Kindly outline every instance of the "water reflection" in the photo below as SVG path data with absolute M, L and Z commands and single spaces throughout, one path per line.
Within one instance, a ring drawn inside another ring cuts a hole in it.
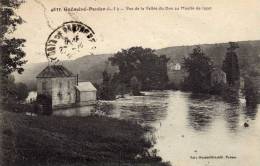
M 189 111 L 188 113 L 188 117 L 190 126 L 192 126 L 195 130 L 200 131 L 205 131 L 209 126 L 210 128 L 210 124 L 212 121 L 212 116 L 208 111 L 207 109 L 203 109 L 194 107 L 191 106 Z
M 210 127 L 214 117 L 213 106 L 211 102 L 211 99 L 209 95 L 196 94 L 192 94 L 190 97 L 189 106 L 188 116 L 187 118 L 189 121 L 190 126 L 197 131 L 205 131 Z
M 224 111 L 224 119 L 226 120 L 227 124 L 227 128 L 232 132 L 236 132 L 239 126 L 239 122 L 240 110 L 240 106 L 237 104 L 234 103 L 229 105 L 231 107 L 226 108 Z
M 246 106 L 243 108 L 243 112 L 244 114 L 246 119 L 248 119 L 248 118 L 252 120 L 255 120 L 258 110 L 258 107 L 254 107 Z
M 231 100 L 234 102 L 227 102 L 226 99 L 222 99 L 222 98 L 217 96 L 199 95 L 191 95 L 189 102 L 189 108 L 188 115 L 187 119 L 189 120 L 189 124 L 194 130 L 198 131 L 202 131 L 206 132 L 212 126 L 216 125 L 214 121 L 215 119 L 219 119 L 223 116 L 227 125 L 226 126 L 227 129 L 232 132 L 236 132 L 239 127 L 241 110 L 243 109 L 244 103 L 240 103 L 240 101 L 238 100 Z M 245 112 L 245 114 L 250 114 L 251 116 L 256 115 L 256 110 L 247 108 Z
M 73 108 L 61 109 L 53 111 L 53 115 L 60 116 L 84 116 L 82 117 L 87 116 L 91 115 L 91 114 L 95 109 L 95 107 L 93 106 L 87 106 L 83 107 L 79 107 Z
M 146 125 L 150 125 L 153 123 L 158 122 L 163 119 L 167 116 L 167 107 L 168 103 L 164 100 L 168 98 L 168 97 L 167 93 L 163 92 L 158 92 L 153 95 L 151 95 L 155 93 L 147 92 L 146 91 L 146 95 L 137 97 L 129 96 L 125 98 L 120 99 L 112 103 L 115 107 L 115 111 L 119 112 L 120 114 L 120 118 L 135 121 L 142 123 Z

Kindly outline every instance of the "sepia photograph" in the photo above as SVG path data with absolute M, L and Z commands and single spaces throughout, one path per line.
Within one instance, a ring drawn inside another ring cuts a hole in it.
M 0 81 L 0 166 L 260 166 L 260 160 L 260 96 L 260 16 L 259 9 L 260 1 L 256 0 L 202 0 L 75 0 L 0 0 Z

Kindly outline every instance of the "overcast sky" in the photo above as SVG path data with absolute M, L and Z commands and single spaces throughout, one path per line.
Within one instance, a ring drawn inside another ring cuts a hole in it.
M 140 46 L 154 48 L 154 49 L 173 46 L 212 43 L 216 43 L 232 41 L 255 40 L 260 40 L 260 0 L 179 0 L 171 0 L 167 1 L 157 0 L 101 0 L 58 0 L 54 2 L 51 0 L 27 0 L 28 2 L 24 3 L 17 12 L 26 22 L 19 26 L 14 36 L 27 39 L 25 50 L 26 54 L 26 59 L 31 63 L 42 62 L 47 61 L 44 52 L 44 46 L 49 34 L 64 22 L 75 20 L 80 21 L 88 25 L 94 30 L 97 41 L 95 50 L 91 50 L 92 54 L 109 53 L 113 53 L 123 48 L 128 48 L 132 46 Z M 113 7 L 115 6 L 125 9 L 126 6 L 133 7 L 165 7 L 198 6 L 211 7 L 211 10 L 203 11 L 186 10 L 174 11 L 130 11 L 112 12 L 107 11 L 65 12 L 50 12 L 53 7 Z M 82 52 L 81 56 L 89 54 L 89 52 Z

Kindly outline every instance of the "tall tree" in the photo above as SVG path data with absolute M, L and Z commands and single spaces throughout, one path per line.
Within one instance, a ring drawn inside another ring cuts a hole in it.
M 24 83 L 17 83 L 16 86 L 16 92 L 17 100 L 19 101 L 23 101 L 28 97 L 29 91 L 27 87 Z
M 9 92 L 8 87 L 8 81 L 9 83 L 8 77 L 10 74 L 16 71 L 20 74 L 24 71 L 23 67 L 22 67 L 26 62 L 27 61 L 22 59 L 26 56 L 23 50 L 20 48 L 24 46 L 25 39 L 8 38 L 7 36 L 15 31 L 17 26 L 18 25 L 23 23 L 23 21 L 21 17 L 17 16 L 14 10 L 18 8 L 21 4 L 21 1 L 17 0 L 0 0 L 0 11 L 1 15 L 0 20 L 0 52 L 1 56 L 0 61 L 0 66 L 1 92 L 0 96 L 4 98 L 7 96 Z
M 99 93 L 98 97 L 103 100 L 114 100 L 116 96 L 115 95 L 115 89 L 117 89 L 113 86 L 112 77 L 106 70 L 103 73 L 103 81 L 99 88 Z
M 226 74 L 227 81 L 230 86 L 234 86 L 237 81 L 239 81 L 240 75 L 240 71 L 239 66 L 238 59 L 237 55 L 235 51 L 238 47 L 239 48 L 238 44 L 234 42 L 229 42 L 229 48 L 228 46 L 227 51 L 225 59 L 224 58 L 222 69 Z
M 2 76 L 6 76 L 11 73 L 15 71 L 19 72 L 17 73 L 21 73 L 25 70 L 21 66 L 26 63 L 26 61 L 22 59 L 26 56 L 25 55 L 24 51 L 20 48 L 24 46 L 25 39 L 18 39 L 14 38 L 10 39 L 6 37 L 6 34 L 10 34 L 16 30 L 17 25 L 24 23 L 21 17 L 16 15 L 17 14 L 13 11 L 16 9 L 20 6 L 21 2 L 22 1 L 14 0 L 1 0 L 1 10 L 0 8 L 1 15 L 0 34 L 1 62 L 1 68 L 0 68 Z
M 122 49 L 122 51 L 117 52 L 113 57 L 109 58 L 109 62 L 110 61 L 112 65 L 117 65 L 119 68 L 118 79 L 120 79 L 120 82 L 124 84 L 128 87 L 131 87 L 131 78 L 135 76 L 140 82 L 143 90 L 159 89 L 163 89 L 165 85 L 166 85 L 168 80 L 167 71 L 167 67 L 168 57 L 167 59 L 165 55 L 158 56 L 155 52 L 155 51 L 149 48 L 136 47 L 132 47 L 128 49 Z
M 210 72 L 212 71 L 213 67 L 211 60 L 206 56 L 205 55 L 202 50 L 198 45 L 196 48 L 194 48 L 192 53 L 186 58 L 184 58 L 184 62 L 183 64 L 188 73 L 187 83 L 191 90 L 193 92 L 197 93 L 201 92 L 202 93 L 209 92 L 210 84 Z

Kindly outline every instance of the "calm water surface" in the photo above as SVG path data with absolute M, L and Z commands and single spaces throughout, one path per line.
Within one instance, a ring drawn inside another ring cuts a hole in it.
M 260 120 L 257 112 L 260 108 L 252 109 L 246 108 L 243 99 L 236 104 L 232 104 L 225 102 L 220 98 L 213 96 L 191 96 L 191 94 L 178 91 L 158 91 L 156 92 L 145 92 L 145 96 L 133 97 L 135 96 L 129 96 L 109 102 L 101 101 L 96 109 L 93 107 L 85 107 L 68 109 L 54 112 L 55 115 L 74 116 L 86 116 L 92 114 L 97 108 L 99 114 L 112 117 L 137 121 L 145 125 L 152 125 L 155 129 L 154 133 L 156 140 L 155 148 L 158 150 L 158 155 L 162 157 L 164 161 L 170 161 L 175 166 L 252 166 L 256 166 L 260 165 Z M 199 156 L 205 157 L 210 156 L 221 156 L 224 158 L 216 159 L 199 159 Z M 245 121 L 250 125 L 246 129 L 244 125 Z M 229 159 L 225 156 L 235 157 L 235 159 Z

